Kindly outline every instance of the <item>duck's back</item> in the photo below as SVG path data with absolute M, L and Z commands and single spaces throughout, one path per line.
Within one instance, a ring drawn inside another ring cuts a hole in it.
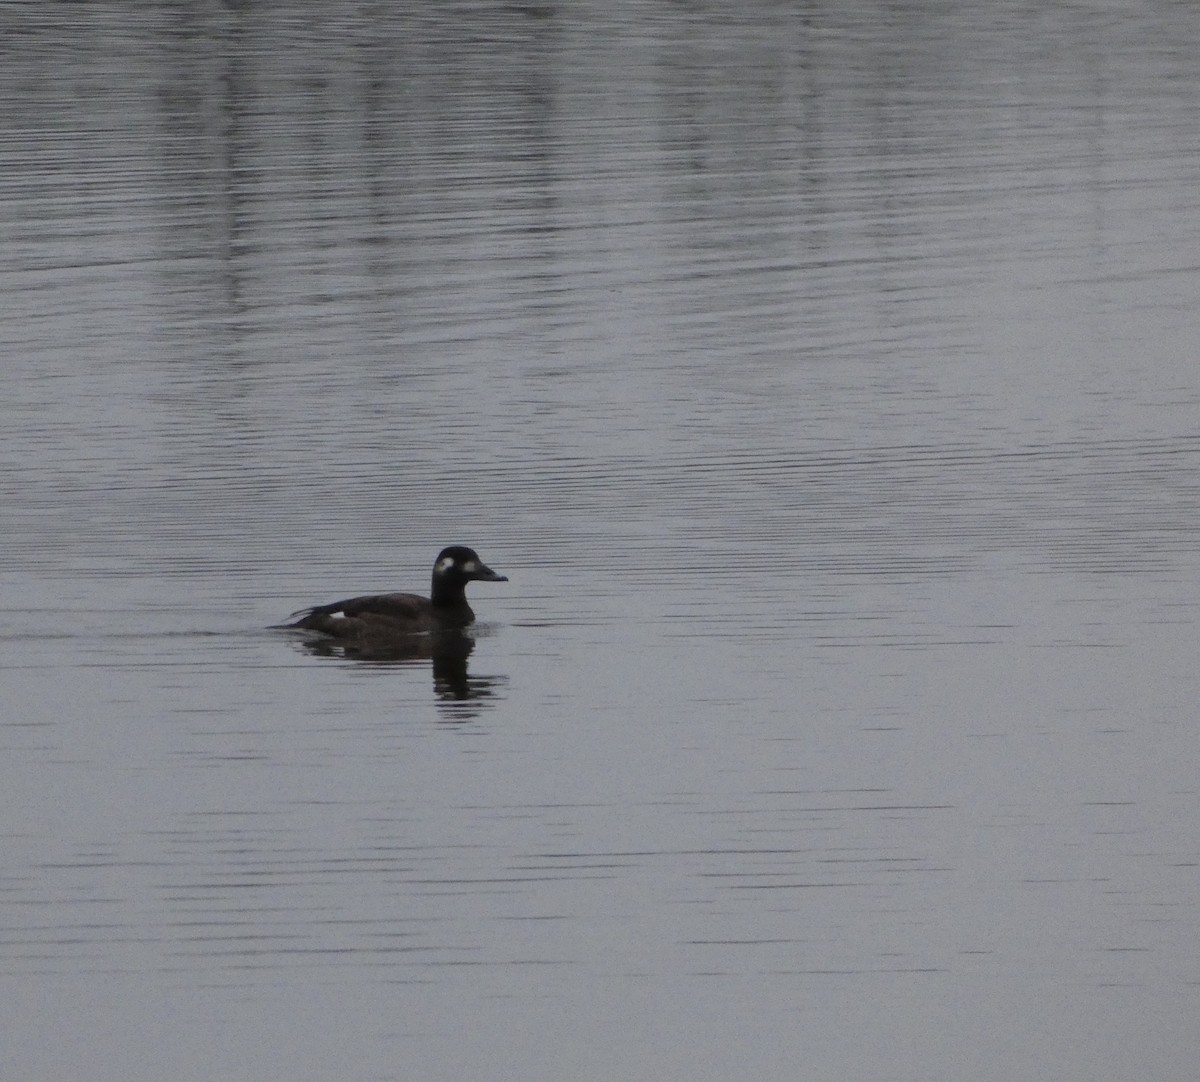
M 359 637 L 365 634 L 416 634 L 444 625 L 444 617 L 436 612 L 431 601 L 418 595 L 409 593 L 390 593 L 374 595 L 366 595 L 315 607 L 303 612 L 299 619 L 289 625 L 294 628 L 313 630 L 341 637 Z

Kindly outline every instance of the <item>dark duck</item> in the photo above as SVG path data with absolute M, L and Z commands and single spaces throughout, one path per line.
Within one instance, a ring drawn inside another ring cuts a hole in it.
M 340 640 L 367 641 L 462 630 L 474 621 L 474 614 L 466 599 L 465 588 L 470 581 L 506 582 L 508 578 L 488 568 L 472 548 L 455 544 L 442 550 L 434 562 L 430 598 L 408 593 L 391 593 L 361 596 L 313 607 L 292 615 L 299 617 L 284 627 L 321 632 Z

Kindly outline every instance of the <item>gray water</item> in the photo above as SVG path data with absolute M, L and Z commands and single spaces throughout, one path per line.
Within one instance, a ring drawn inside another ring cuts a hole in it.
M 1192 1078 L 1200 1047 L 1200 809 L 1196 725 L 1200 604 L 1200 371 L 1195 356 L 1200 250 L 1200 11 L 1190 5 L 347 4 L 5 6 L 0 15 L 0 448 L 0 989 L 0 1074 L 7 1080 L 639 1079 L 1100 1080 Z M 471 587 L 479 622 L 465 671 L 331 656 L 269 626 L 299 607 L 374 589 L 425 589 L 435 552 L 461 540 L 511 581 Z

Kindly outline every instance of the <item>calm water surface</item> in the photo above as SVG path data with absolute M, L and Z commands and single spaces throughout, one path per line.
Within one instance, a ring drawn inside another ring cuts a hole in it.
M 0 734 L 0 1074 L 22 1080 L 613 1079 L 1105 1080 L 1191 1077 L 1200 1052 L 1200 788 L 1196 776 L 1200 575 L 1200 372 L 1194 361 L 1200 256 L 1200 14 L 1190 6 L 1030 8 L 1022 5 L 463 5 L 455 12 L 349 3 L 316 6 L 12 5 L 0 17 L 0 276 L 7 308 L 1 325 Z M 438 547 L 465 541 L 512 581 L 471 588 L 479 623 L 465 666 L 354 661 L 266 628 L 301 606 L 374 589 L 424 589 Z

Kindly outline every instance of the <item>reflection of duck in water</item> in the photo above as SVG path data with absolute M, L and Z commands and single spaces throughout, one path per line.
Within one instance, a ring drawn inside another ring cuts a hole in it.
M 469 581 L 507 581 L 506 577 L 490 570 L 472 549 L 464 546 L 450 546 L 439 553 L 433 569 L 430 599 L 406 592 L 362 596 L 310 608 L 295 614 L 299 618 L 285 627 L 318 631 L 340 639 L 364 644 L 377 641 L 465 628 L 474 621 L 474 614 L 466 599 L 465 588 Z
M 459 700 L 490 698 L 494 693 L 495 677 L 469 676 L 468 659 L 476 644 L 472 634 L 459 629 L 450 629 L 426 634 L 413 634 L 363 640 L 337 639 L 324 635 L 310 638 L 302 644 L 304 649 L 315 656 L 389 665 L 423 665 L 431 660 L 435 692 L 440 699 Z
M 467 674 L 467 662 L 475 641 L 465 630 L 475 619 L 464 594 L 469 581 L 508 581 L 485 565 L 471 548 L 453 545 L 439 552 L 433 569 L 430 599 L 407 593 L 366 595 L 302 610 L 284 628 L 318 632 L 322 635 L 304 644 L 315 654 L 378 662 L 412 662 L 432 660 L 435 685 L 443 697 L 461 699 L 488 693 L 486 688 L 473 689 Z

